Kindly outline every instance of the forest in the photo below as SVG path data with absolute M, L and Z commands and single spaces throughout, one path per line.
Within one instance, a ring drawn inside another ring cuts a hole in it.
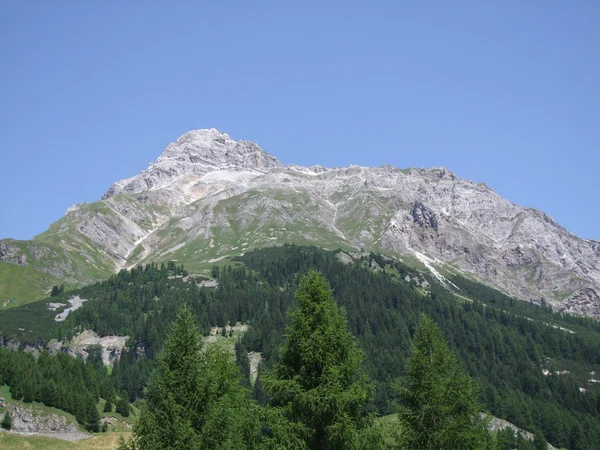
M 299 306 L 295 294 L 302 275 L 317 269 L 331 285 L 334 299 L 344 312 L 348 328 L 364 355 L 364 372 L 374 383 L 373 399 L 366 412 L 381 416 L 397 412 L 398 393 L 394 386 L 395 380 L 406 375 L 405 366 L 422 313 L 433 319 L 455 353 L 459 364 L 474 381 L 483 410 L 533 432 L 538 430 L 555 446 L 575 449 L 600 448 L 600 387 L 589 381 L 592 371 L 600 372 L 600 328 L 597 321 L 555 313 L 551 309 L 519 301 L 467 278 L 456 276 L 451 280 L 460 290 L 460 297 L 447 286 L 426 277 L 429 285 L 426 291 L 414 281 L 420 276 L 414 269 L 380 255 L 363 255 L 351 262 L 341 262 L 337 252 L 290 245 L 250 252 L 230 265 L 214 268 L 212 275 L 219 281 L 216 288 L 200 287 L 198 278 L 190 278 L 182 266 L 153 264 L 121 272 L 103 282 L 78 290 L 76 294 L 88 300 L 84 307 L 70 314 L 64 322 L 53 322 L 42 301 L 0 313 L 0 334 L 3 340 L 17 339 L 24 345 L 42 344 L 51 338 L 68 339 L 83 329 L 91 329 L 102 335 L 130 336 L 126 349 L 110 375 L 90 359 L 86 362 L 59 355 L 55 363 L 44 362 L 55 358 L 44 356 L 35 361 L 31 355 L 2 351 L 0 358 L 16 358 L 8 364 L 16 371 L 30 371 L 31 377 L 15 384 L 16 375 L 0 373 L 5 383 L 24 397 L 44 401 L 43 395 L 53 388 L 40 388 L 41 380 L 54 380 L 63 404 L 51 399 L 61 408 L 74 413 L 90 429 L 94 429 L 79 403 L 84 405 L 104 395 L 125 392 L 131 402 L 146 398 L 148 384 L 171 327 L 183 305 L 190 309 L 201 334 L 208 334 L 211 327 L 242 322 L 250 327 L 236 347 L 243 380 L 248 380 L 248 364 L 242 356 L 248 351 L 261 352 L 263 360 L 252 394 L 259 404 L 269 402 L 262 375 L 273 372 L 279 362 L 289 310 Z M 61 369 L 81 374 L 81 403 L 61 398 L 59 381 Z M 52 301 L 67 299 L 73 292 L 57 292 Z M 18 331 L 16 323 L 27 332 Z

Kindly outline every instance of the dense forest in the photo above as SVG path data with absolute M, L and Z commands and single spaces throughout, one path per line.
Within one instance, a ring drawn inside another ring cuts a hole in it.
M 100 348 L 90 348 L 90 354 L 85 362 L 80 358 L 74 358 L 66 354 L 49 355 L 48 351 L 43 351 L 36 359 L 32 353 L 10 351 L 0 348 L 0 385 L 7 384 L 10 388 L 13 399 L 29 403 L 35 401 L 61 409 L 74 415 L 78 422 L 89 431 L 96 432 L 100 430 L 100 415 L 96 407 L 98 401 L 100 397 L 111 401 L 117 398 L 107 369 L 103 364 L 101 357 Z
M 497 291 L 457 275 L 451 280 L 460 290 L 460 297 L 433 279 L 427 279 L 429 286 L 425 290 L 414 282 L 419 276 L 412 268 L 378 255 L 368 255 L 349 263 L 342 263 L 337 253 L 311 247 L 286 246 L 247 253 L 233 265 L 213 269 L 213 274 L 218 280 L 218 288 L 199 287 L 199 279 L 189 277 L 183 266 L 154 264 L 121 272 L 105 281 L 80 290 L 76 294 L 88 300 L 82 308 L 70 314 L 64 322 L 55 322 L 45 308 L 44 301 L 0 312 L 0 332 L 6 340 L 17 337 L 23 345 L 44 343 L 51 338 L 70 338 L 82 329 L 93 329 L 101 335 L 124 335 L 132 337 L 111 375 L 114 392 L 126 391 L 131 401 L 142 398 L 158 353 L 164 346 L 166 336 L 182 305 L 188 305 L 196 318 L 201 333 L 207 334 L 210 327 L 243 322 L 251 326 L 238 345 L 238 355 L 252 350 L 263 353 L 263 370 L 277 365 L 289 309 L 298 305 L 294 294 L 301 276 L 312 269 L 319 270 L 332 285 L 335 300 L 346 312 L 348 327 L 365 355 L 364 368 L 375 384 L 373 412 L 381 415 L 396 412 L 397 393 L 393 388 L 393 381 L 404 374 L 404 365 L 421 314 L 425 313 L 435 321 L 455 351 L 460 364 L 475 381 L 483 407 L 495 416 L 506 419 L 527 430 L 540 430 L 553 445 L 575 449 L 600 448 L 600 388 L 589 381 L 591 371 L 600 372 L 600 328 L 597 321 L 558 314 L 549 309 L 518 301 Z M 263 383 L 260 376 L 254 387 L 256 398 L 264 398 Z M 67 300 L 72 293 L 57 292 L 52 301 Z M 20 333 L 15 324 L 27 331 Z

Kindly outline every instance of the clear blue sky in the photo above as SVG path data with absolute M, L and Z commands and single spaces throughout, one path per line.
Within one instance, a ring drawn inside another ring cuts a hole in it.
M 391 164 L 398 167 L 445 166 L 462 177 L 484 182 L 515 203 L 542 209 L 571 231 L 583 237 L 600 239 L 600 1 L 415 2 L 335 1 L 282 2 L 32 1 L 4 0 L 0 6 L 0 237 L 31 238 L 59 218 L 72 203 L 98 200 L 113 181 L 136 174 L 159 155 L 167 144 L 190 129 L 215 127 L 237 139 L 251 139 L 285 163 L 334 166 Z

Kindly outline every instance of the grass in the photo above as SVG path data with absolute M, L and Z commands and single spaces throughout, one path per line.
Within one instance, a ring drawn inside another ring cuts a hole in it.
M 54 438 L 38 436 L 24 436 L 8 433 L 0 432 L 0 448 L 4 450 L 15 450 L 19 449 L 38 450 L 116 450 L 119 444 L 119 438 L 122 437 L 126 440 L 131 436 L 131 432 L 113 432 L 96 434 L 91 438 L 75 442 L 70 442 Z
M 59 280 L 47 274 L 38 271 L 28 266 L 21 266 L 4 262 L 0 262 L 0 309 L 5 309 L 34 301 L 47 295 L 46 293 L 49 287 L 60 284 Z

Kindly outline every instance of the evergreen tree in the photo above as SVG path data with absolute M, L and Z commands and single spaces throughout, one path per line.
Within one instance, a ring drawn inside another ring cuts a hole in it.
M 304 426 L 308 447 L 312 449 L 356 449 L 379 448 L 381 436 L 373 424 L 371 415 L 366 413 L 374 390 L 372 385 L 360 372 L 363 356 L 347 326 L 346 316 L 333 299 L 332 291 L 322 274 L 312 271 L 303 277 L 296 292 L 299 308 L 290 312 L 290 322 L 280 354 L 280 358 L 271 374 L 263 376 L 263 383 L 274 405 L 281 407 L 290 420 Z
M 12 418 L 9 412 L 7 410 L 4 415 L 3 419 L 0 425 L 3 429 L 10 430 L 12 427 Z
M 239 370 L 229 353 L 212 346 L 202 351 L 202 338 L 189 309 L 184 308 L 179 314 L 165 345 L 164 351 L 159 355 L 157 367 L 153 373 L 147 388 L 147 401 L 139 422 L 134 429 L 134 447 L 142 450 L 159 449 L 199 449 L 250 448 L 258 437 L 260 429 L 255 406 L 247 398 L 247 391 L 241 386 Z
M 516 440 L 514 431 L 511 427 L 507 427 L 497 432 L 496 448 L 499 450 L 510 450 L 514 449 Z
M 103 412 L 108 413 L 112 412 L 112 404 L 110 400 L 111 399 L 107 399 L 103 409 Z
M 518 433 L 517 440 L 517 449 L 520 450 L 536 450 L 535 444 L 534 443 L 530 441 L 525 439 L 521 433 Z
M 119 398 L 116 403 L 115 411 L 120 414 L 124 417 L 128 417 L 129 415 L 129 402 L 126 394 L 124 392 Z
M 96 407 L 96 404 L 93 398 L 89 396 L 86 401 L 85 408 L 85 421 L 84 425 L 87 430 L 92 432 L 96 432 L 100 431 L 100 415 Z
M 535 433 L 534 436 L 534 443 L 536 450 L 547 450 L 548 446 L 546 439 L 542 431 L 538 429 Z
M 405 362 L 406 376 L 396 385 L 401 399 L 399 419 L 401 423 L 401 440 L 406 448 L 420 450 L 449 448 L 472 449 L 484 448 L 489 435 L 480 414 L 481 408 L 477 401 L 477 396 L 471 380 L 461 367 L 440 330 L 432 319 L 423 315 L 419 323 L 411 349 L 411 355 Z

